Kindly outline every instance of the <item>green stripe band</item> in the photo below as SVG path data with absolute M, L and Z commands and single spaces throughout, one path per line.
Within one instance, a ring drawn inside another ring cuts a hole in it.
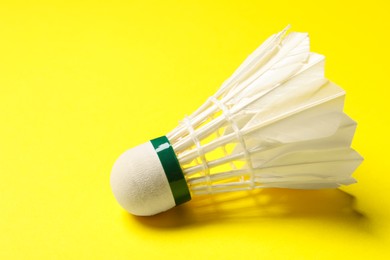
M 150 141 L 152 144 L 159 158 L 164 170 L 170 186 L 176 205 L 184 203 L 191 199 L 190 193 L 183 173 L 178 160 L 174 151 L 166 135 L 161 137 L 157 138 Z

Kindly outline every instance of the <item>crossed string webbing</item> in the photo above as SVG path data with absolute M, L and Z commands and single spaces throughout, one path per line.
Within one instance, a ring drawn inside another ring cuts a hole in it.
M 206 182 L 208 189 L 208 191 L 211 195 L 212 191 L 210 175 L 210 170 L 208 164 L 206 160 L 204 151 L 199 139 L 195 132 L 190 119 L 186 116 L 183 121 L 184 121 L 184 123 L 187 128 L 189 135 L 191 138 L 196 147 L 197 154 L 201 161 L 201 164 L 203 169 L 204 175 L 206 178 Z
M 251 187 L 254 188 L 255 186 L 255 176 L 254 171 L 250 157 L 250 153 L 247 151 L 245 141 L 239 128 L 232 118 L 230 111 L 224 104 L 214 97 L 211 97 L 211 101 L 222 111 L 222 114 L 233 130 L 236 135 L 237 139 L 239 142 L 241 146 L 244 153 L 245 159 L 250 175 Z

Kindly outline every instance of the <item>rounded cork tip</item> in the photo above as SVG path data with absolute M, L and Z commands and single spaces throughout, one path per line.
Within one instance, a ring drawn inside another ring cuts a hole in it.
M 147 216 L 154 215 L 172 208 L 176 205 L 166 175 L 156 152 L 151 143 L 147 142 L 124 152 L 116 161 L 112 169 L 110 180 L 111 187 L 115 197 L 118 202 L 125 210 L 134 215 L 143 216 Z

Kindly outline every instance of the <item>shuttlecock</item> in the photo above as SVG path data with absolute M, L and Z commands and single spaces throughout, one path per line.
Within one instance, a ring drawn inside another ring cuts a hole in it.
M 142 144 L 123 153 L 114 164 L 111 175 L 111 184 L 114 195 L 121 206 L 134 215 L 153 215 L 167 210 L 200 195 L 271 187 L 305 189 L 334 188 L 356 182 L 351 175 L 363 159 L 350 146 L 357 124 L 343 113 L 345 91 L 327 80 L 324 75 L 324 56 L 310 52 L 308 33 L 293 33 L 287 34 L 285 30 L 269 38 L 245 60 L 229 79 L 224 82 L 219 90 L 191 115 L 187 117 L 172 131 L 166 135 Z

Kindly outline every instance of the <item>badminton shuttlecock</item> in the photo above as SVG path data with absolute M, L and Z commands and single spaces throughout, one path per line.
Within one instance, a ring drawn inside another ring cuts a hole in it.
M 357 124 L 343 113 L 345 91 L 324 78 L 324 56 L 310 52 L 308 33 L 288 33 L 284 30 L 268 39 L 245 60 L 229 79 L 225 81 L 219 90 L 191 115 L 187 117 L 172 131 L 165 136 L 155 139 L 131 149 L 122 154 L 115 163 L 111 175 L 111 184 L 113 192 L 120 205 L 129 212 L 135 215 L 153 215 L 167 210 L 200 195 L 271 187 L 305 189 L 334 188 L 356 182 L 351 175 L 363 159 L 350 146 Z

